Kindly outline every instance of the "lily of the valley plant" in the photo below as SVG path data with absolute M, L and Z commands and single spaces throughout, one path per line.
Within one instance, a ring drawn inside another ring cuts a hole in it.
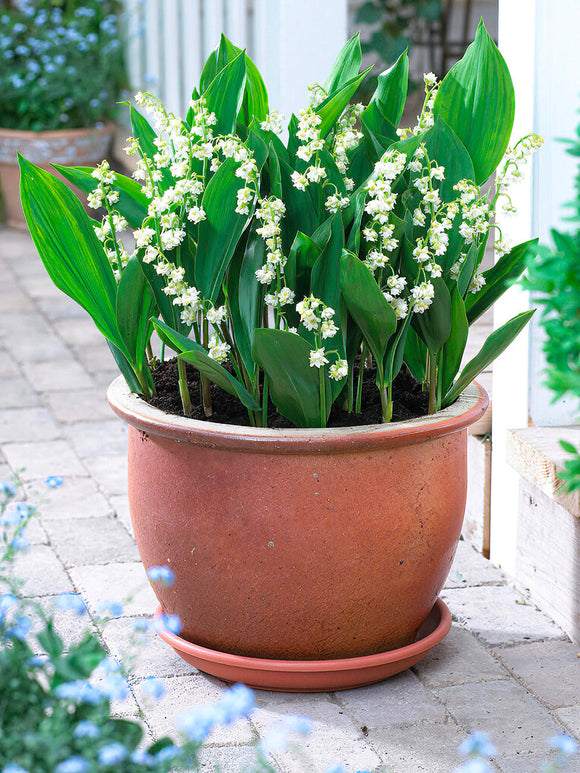
M 105 212 L 101 222 L 92 221 L 65 184 L 21 158 L 23 208 L 37 248 L 54 282 L 88 311 L 105 337 L 131 390 L 148 398 L 153 394 L 151 337 L 154 331 L 178 355 L 180 391 L 185 415 L 191 411 L 184 364 L 199 369 L 204 413 L 211 415 L 211 383 L 240 398 L 254 426 L 266 426 L 268 399 L 298 427 L 324 427 L 334 402 L 352 412 L 360 411 L 363 369 L 374 365 L 384 421 L 392 419 L 393 380 L 404 364 L 429 393 L 430 413 L 451 404 L 470 381 L 500 353 L 525 325 L 531 313 L 520 314 L 490 336 L 477 356 L 458 374 L 470 326 L 522 272 L 529 243 L 508 249 L 493 221 L 496 204 L 512 208 L 506 183 L 520 174 L 519 164 L 541 141 L 532 135 L 508 149 L 514 114 L 514 92 L 507 66 L 481 22 L 474 43 L 440 84 L 431 73 L 425 76 L 425 104 L 415 129 L 398 129 L 407 93 L 408 63 L 406 53 L 381 76 L 369 106 L 350 103 L 367 72 L 360 74 L 361 52 L 357 35 L 340 52 L 326 84 L 311 87 L 310 105 L 289 119 L 286 144 L 281 139 L 283 117 L 269 107 L 265 86 L 253 62 L 224 37 L 206 63 L 184 120 L 168 112 L 153 95 L 137 94 L 136 101 L 152 121 L 131 106 L 132 135 L 126 151 L 138 158 L 134 180 L 112 171 L 105 161 L 97 169 L 57 167 L 62 174 L 89 195 L 90 206 Z M 495 266 L 482 275 L 479 268 L 490 232 L 503 254 Z M 128 250 L 120 234 L 132 228 L 135 246 Z

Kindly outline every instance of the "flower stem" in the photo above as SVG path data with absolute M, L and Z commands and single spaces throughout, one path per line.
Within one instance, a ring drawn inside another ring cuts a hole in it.
M 179 389 L 184 415 L 187 416 L 191 415 L 191 401 L 189 391 L 187 384 L 186 365 L 184 360 L 178 358 L 178 377 Z
M 320 402 L 320 426 L 325 428 L 326 424 L 326 392 L 325 373 L 325 369 L 323 365 L 319 370 L 319 380 Z
M 263 385 L 262 398 L 262 406 L 261 427 L 267 427 L 268 406 L 269 380 L 267 375 L 264 371 Z
M 356 404 L 355 413 L 361 413 L 362 407 L 362 391 L 364 372 L 365 365 L 367 354 L 367 350 L 366 346 L 363 346 L 359 362 L 359 368 L 357 385 Z
M 388 387 L 386 386 L 379 390 L 381 399 L 382 415 L 382 419 L 385 424 L 391 421 L 393 412 L 393 406 L 391 396 L 390 396 Z
M 437 387 L 437 358 L 430 353 L 428 353 L 429 375 L 429 400 L 428 413 L 433 414 L 437 409 L 436 401 Z
M 204 415 L 208 418 L 212 416 L 213 412 L 211 396 L 211 384 L 208 378 L 202 374 L 201 377 L 202 404 L 204 409 Z M 207 319 L 204 318 L 203 325 L 203 343 L 206 348 L 208 347 L 209 335 L 209 327 Z

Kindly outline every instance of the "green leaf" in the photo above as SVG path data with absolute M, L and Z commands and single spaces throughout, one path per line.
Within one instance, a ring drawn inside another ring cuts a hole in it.
M 381 291 L 374 277 L 366 265 L 356 256 L 345 250 L 342 256 L 340 264 L 340 284 L 343 296 L 350 314 L 358 326 L 372 353 L 380 373 L 380 381 L 383 379 L 383 362 L 389 341 L 396 329 L 397 325 L 396 315 Z
M 425 144 L 430 160 L 435 160 L 445 167 L 445 177 L 440 186 L 440 194 L 443 201 L 448 202 L 455 200 L 458 194 L 452 187 L 460 180 L 464 179 L 473 180 L 475 176 L 474 167 L 471 158 L 464 145 L 455 132 L 439 117 L 433 126 L 419 138 Z
M 255 64 L 245 53 L 246 79 L 242 105 L 237 118 L 248 127 L 253 117 L 259 122 L 264 120 L 269 113 L 267 91 L 261 75 Z M 222 34 L 218 51 L 217 64 L 213 77 L 220 71 L 232 60 L 242 52 L 240 48 L 233 44 L 226 36 Z M 210 71 L 208 67 L 208 76 Z
M 578 452 L 577 448 L 571 443 L 568 441 L 563 440 L 559 440 L 559 443 L 562 449 L 568 453 L 576 455 Z
M 431 278 L 431 283 L 434 287 L 435 293 L 431 305 L 422 313 L 414 313 L 413 324 L 431 353 L 435 355 L 448 339 L 451 333 L 451 297 L 448 289 L 442 277 Z
M 526 258 L 533 253 L 538 243 L 538 239 L 533 239 L 512 247 L 510 252 L 505 254 L 497 261 L 495 265 L 483 274 L 486 282 L 482 289 L 476 294 L 469 295 L 466 301 L 466 307 L 469 324 L 473 324 L 487 309 L 491 307 L 510 285 L 520 277 L 526 266 Z
M 318 128 L 321 139 L 326 136 L 342 113 L 364 79 L 372 67 L 370 67 L 358 76 L 352 78 L 348 81 L 337 91 L 333 94 L 330 94 L 321 104 L 317 106 L 316 111 L 321 118 L 321 122 Z
M 362 54 L 360 44 L 360 34 L 356 33 L 343 47 L 334 63 L 329 77 L 325 85 L 325 90 L 327 94 L 331 94 L 339 89 L 350 80 L 358 75 L 360 69 L 362 58 Z
M 479 248 L 474 241 L 470 246 L 461 267 L 459 275 L 457 279 L 457 288 L 462 298 L 465 298 L 467 292 L 473 276 L 476 265 L 479 252 Z
M 61 655 L 64 649 L 64 645 L 62 639 L 54 630 L 54 624 L 52 619 L 48 619 L 44 628 L 36 637 L 40 644 L 49 656 L 50 660 L 53 661 Z
M 314 264 L 311 276 L 311 294 L 338 312 L 340 292 L 341 258 L 344 246 L 344 232 L 340 213 L 336 213 L 331 220 L 331 231 L 330 238 Z
M 270 397 L 279 412 L 299 427 L 320 427 L 319 370 L 309 366 L 310 344 L 298 335 L 285 331 L 263 328 L 255 330 L 253 351 L 254 357 L 269 378 Z
M 196 349 L 184 352 L 178 355 L 178 358 L 187 362 L 195 367 L 200 373 L 208 378 L 208 380 L 239 399 L 247 409 L 254 411 L 259 411 L 260 407 L 254 398 L 239 381 L 222 366 L 204 352 Z
M 181 353 L 191 351 L 195 351 L 207 354 L 206 350 L 199 344 L 190 338 L 175 330 L 161 320 L 153 319 L 151 321 L 160 339 L 164 344 L 177 353 Z
M 482 184 L 492 174 L 501 160 L 509 142 L 514 118 L 515 102 L 513 84 L 506 64 L 481 21 L 478 27 L 475 39 L 459 62 L 453 66 L 440 85 L 435 101 L 434 115 L 443 119 L 456 133 L 467 149 L 472 159 L 475 171 L 475 183 Z
M 217 121 L 214 127 L 214 135 L 234 133 L 236 119 L 242 103 L 245 88 L 246 70 L 245 54 L 241 52 L 233 59 L 218 73 L 204 91 L 202 95 L 206 101 L 207 110 L 215 114 Z
M 152 158 L 159 151 L 153 141 L 157 138 L 157 134 L 145 117 L 138 112 L 132 105 L 129 105 L 132 130 L 132 136 L 137 139 L 143 152 L 147 157 Z M 169 169 L 166 168 L 162 169 L 163 186 L 168 187 L 172 185 L 174 181 Z
M 292 183 L 291 175 L 294 170 L 276 153 L 279 162 L 280 178 L 282 189 L 282 197 L 286 207 L 286 213 L 281 223 L 284 254 L 288 254 L 296 234 L 299 230 L 309 235 L 314 231 L 318 223 L 315 209 L 312 205 L 312 200 L 309 195 L 308 191 L 299 191 Z
M 408 331 L 405 343 L 404 356 L 404 360 L 413 377 L 418 383 L 422 383 L 426 376 L 427 348 L 412 326 Z
M 459 290 L 455 288 L 451 297 L 451 333 L 442 350 L 441 364 L 438 376 L 441 385 L 439 393 L 444 395 L 448 392 L 459 369 L 467 340 L 469 328 L 463 299 Z
M 114 172 L 115 181 L 111 186 L 119 192 L 119 200 L 114 207 L 126 218 L 131 228 L 140 228 L 144 219 L 147 215 L 149 201 L 144 194 L 140 185 L 130 177 Z M 69 167 L 58 164 L 51 165 L 66 179 L 86 194 L 95 190 L 100 182 L 92 176 L 93 168 L 89 167 Z
M 210 84 L 216 76 L 218 71 L 218 50 L 214 49 L 209 55 L 202 69 L 200 80 L 200 93 L 205 92 Z
M 384 118 L 397 128 L 402 116 L 407 96 L 409 73 L 409 60 L 406 50 L 399 57 L 393 66 L 378 76 L 378 84 L 371 100 L 371 104 L 376 104 Z
M 55 285 L 79 304 L 90 314 L 101 333 L 113 342 L 127 354 L 116 320 L 115 308 L 117 287 L 108 259 L 79 200 L 62 181 L 23 158 L 19 156 L 21 175 L 21 195 L 24 214 L 36 247 L 48 273 Z
M 53 687 L 64 682 L 88 679 L 92 672 L 107 655 L 107 654 L 94 635 L 87 632 L 81 642 L 71 647 L 68 653 L 53 661 L 54 671 L 52 682 Z
M 446 407 L 455 401 L 466 386 L 495 359 L 503 352 L 525 326 L 535 311 L 531 310 L 517 315 L 488 337 L 479 353 L 465 366 L 457 381 L 444 397 L 442 407 Z
M 133 362 L 138 371 L 148 376 L 149 386 L 153 392 L 153 386 L 147 361 L 146 348 L 151 336 L 152 328 L 150 322 L 150 318 L 154 304 L 153 296 L 137 256 L 132 256 L 123 270 L 119 282 L 117 290 L 116 307 L 117 322 L 122 337 Z
M 235 212 L 238 190 L 244 186 L 244 181 L 234 175 L 237 167 L 233 159 L 228 158 L 219 168 L 209 182 L 202 198 L 202 206 L 206 214 L 206 219 L 200 222 L 195 270 L 196 285 L 204 297 L 215 303 L 219 294 L 223 278 L 238 242 L 249 221 L 249 217 Z

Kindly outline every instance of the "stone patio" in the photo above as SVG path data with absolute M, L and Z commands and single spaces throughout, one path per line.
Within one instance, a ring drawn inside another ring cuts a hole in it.
M 217 763 L 228 773 L 240 770 L 253 759 L 251 744 L 288 713 L 311 716 L 315 731 L 295 749 L 274 759 L 278 769 L 286 773 L 320 773 L 342 761 L 347 771 L 373 771 L 449 773 L 458 764 L 457 747 L 473 728 L 490 733 L 499 750 L 495 768 L 506 773 L 538 773 L 546 756 L 545 739 L 563 731 L 580 738 L 580 664 L 578 647 L 546 616 L 512 588 L 510 580 L 463 541 L 442 596 L 454 615 L 453 629 L 445 641 L 414 669 L 375 686 L 336 693 L 308 695 L 257 692 L 258 708 L 251 719 L 213 733 L 205 753 L 203 771 L 212 771 Z M 25 594 L 47 602 L 50 597 L 76 588 L 94 613 L 98 600 L 114 598 L 124 603 L 124 616 L 107 622 L 99 632 L 110 654 L 120 658 L 130 647 L 131 617 L 151 614 L 157 604 L 142 569 L 132 535 L 126 495 L 126 426 L 114 417 L 105 400 L 105 388 L 117 374 L 113 358 L 86 313 L 52 285 L 27 234 L 0 229 L 0 369 L 3 379 L 0 395 L 0 481 L 19 469 L 32 498 L 48 474 L 65 476 L 63 487 L 52 490 L 31 533 L 32 550 L 18 558 L 18 572 L 26 579 Z M 226 685 L 191 668 L 160 640 L 152 638 L 131 665 L 132 697 L 118 708 L 119 714 L 140 716 L 153 737 L 173 732 L 172 716 L 179 708 L 215 700 Z M 139 691 L 139 683 L 147 676 L 166 677 L 167 695 L 155 705 Z M 69 638 L 78 635 L 72 620 L 60 612 L 59 627 Z M 565 770 L 580 772 L 579 754 Z

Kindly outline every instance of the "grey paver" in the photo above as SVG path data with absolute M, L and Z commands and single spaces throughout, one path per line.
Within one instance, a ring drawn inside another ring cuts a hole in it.
M 36 301 L 41 312 L 50 320 L 55 321 L 65 318 L 71 320 L 84 319 L 88 313 L 71 299 L 61 293 L 60 295 L 36 295 Z M 37 288 L 41 292 L 46 292 L 44 286 Z
M 113 415 L 110 407 L 106 401 L 104 390 L 95 388 L 78 390 L 72 390 L 67 387 L 61 391 L 45 394 L 45 401 L 53 416 L 58 421 L 65 424 L 77 422 L 83 422 L 107 420 Z
M 133 620 L 128 618 L 118 618 L 107 622 L 102 629 L 103 639 L 111 655 L 122 662 L 131 664 L 131 672 L 132 678 L 141 679 L 152 676 L 157 677 L 192 675 L 198 673 L 196 669 L 177 655 L 171 647 L 152 631 L 135 631 L 133 627 Z
M 51 440 L 57 438 L 61 435 L 61 431 L 47 410 L 43 408 L 13 408 L 0 411 L 0 442 L 4 443 Z
M 60 360 L 69 356 L 69 350 L 63 342 L 54 334 L 45 330 L 41 332 L 27 330 L 10 336 L 7 340 L 7 348 L 17 361 L 27 368 L 32 368 L 35 363 Z
M 21 291 L 17 283 L 9 281 L 0 283 L 0 313 L 6 313 L 14 311 L 33 310 L 34 307 L 30 299 L 25 293 Z
M 564 635 L 558 626 L 534 606 L 525 600 L 523 596 L 511 588 L 498 586 L 487 586 L 445 590 L 442 594 L 443 600 L 447 603 L 458 622 L 476 633 L 482 640 L 491 645 L 520 643 L 526 641 L 548 639 L 561 639 Z
M 502 585 L 506 583 L 506 576 L 479 553 L 475 549 L 468 541 L 460 540 L 458 544 L 455 558 L 450 572 L 445 584 L 444 588 L 456 588 L 469 586 L 492 585 Z
M 82 458 L 93 456 L 105 456 L 109 454 L 126 455 L 127 445 L 127 426 L 115 418 L 107 421 L 95 422 L 82 422 L 66 425 L 64 431 L 78 455 Z
M 554 716 L 563 724 L 567 731 L 567 732 L 580 739 L 580 702 L 578 702 L 573 706 L 565 707 L 554 712 Z
M 42 497 L 43 501 L 39 508 L 40 515 L 43 521 L 58 519 L 73 520 L 111 515 L 111 506 L 92 479 L 87 477 L 65 477 L 62 486 L 49 490 L 43 480 L 34 480 L 27 484 L 27 489 L 35 502 Z
M 545 770 L 546 761 L 555 759 L 547 752 L 540 754 L 528 754 L 522 753 L 518 755 L 499 755 L 496 759 L 496 764 L 503 773 L 539 773 Z M 569 759 L 565 767 L 559 769 L 566 773 L 580 773 L 580 758 L 577 754 L 575 758 Z
M 406 726 L 370 730 L 368 738 L 385 764 L 387 773 L 418 773 L 423 770 L 432 773 L 450 773 L 459 761 L 457 749 L 467 734 L 452 721 L 446 722 L 422 722 Z
M 343 763 L 347 771 L 375 771 L 381 762 L 377 754 L 366 740 L 360 728 L 356 726 L 338 704 L 327 701 L 304 701 L 302 714 L 311 718 L 313 725 L 311 735 L 297 737 L 295 745 L 289 747 L 286 753 L 272 755 L 284 773 L 321 773 L 331 766 Z M 268 736 L 284 723 L 285 717 L 295 712 L 291 703 L 256 709 L 252 720 L 267 744 Z
M 87 475 L 87 470 L 66 441 L 48 441 L 33 443 L 14 443 L 5 446 L 4 450 L 7 460 L 13 469 L 23 469 L 22 478 L 27 481 L 52 475 L 61 475 L 67 477 Z
M 66 359 L 64 358 L 54 361 L 37 363 L 32 370 L 32 375 L 35 387 L 39 392 L 48 392 L 65 390 L 79 388 L 77 389 L 89 388 L 93 386 L 93 381 L 89 375 L 78 362 L 71 358 Z
M 16 362 L 8 353 L 0 348 L 0 371 L 6 379 L 19 376 L 20 375 L 20 371 Z
M 255 749 L 253 745 L 230 745 L 226 746 L 218 746 L 206 747 L 200 752 L 199 759 L 200 764 L 199 773 L 213 773 L 217 770 L 229 773 L 239 773 L 252 769 L 256 759 Z
M 142 563 L 121 563 L 96 566 L 91 565 L 72 568 L 70 574 L 77 589 L 81 592 L 91 611 L 95 611 L 100 601 L 107 600 L 113 600 L 124 604 L 124 615 L 152 615 L 159 604 L 147 579 Z
M 486 648 L 476 640 L 471 633 L 454 624 L 448 636 L 428 653 L 426 657 L 414 667 L 414 671 L 428 687 L 440 687 L 475 682 L 495 680 L 508 677 L 507 672 Z
M 58 559 L 52 549 L 46 545 L 33 545 L 28 551 L 17 554 L 14 561 L 14 576 L 23 580 L 22 593 L 26 597 L 36 596 L 40 597 L 50 596 L 73 591 L 73 585 L 62 564 Z
M 107 495 L 126 495 L 127 489 L 127 458 L 126 454 L 111 454 L 107 456 L 92 456 L 84 459 L 84 463 L 89 472 L 98 483 Z
M 59 519 L 46 521 L 46 528 L 53 546 L 60 558 L 67 567 L 80 566 L 91 564 L 104 564 L 139 561 L 139 555 L 133 539 L 121 523 L 111 517 L 82 518 L 77 521 Z
M 53 322 L 53 327 L 65 343 L 72 348 L 79 347 L 84 348 L 88 345 L 92 345 L 97 344 L 106 347 L 103 337 L 90 317 L 85 311 L 81 309 L 81 313 L 78 318 L 72 319 L 67 318 L 59 319 Z
M 549 708 L 556 708 L 575 705 L 580 697 L 580 662 L 578 658 L 578 645 L 563 641 L 549 641 L 528 644 L 497 650 L 496 654 L 515 675 L 524 682 L 525 686 Z
M 66 649 L 82 640 L 88 630 L 96 634 L 96 628 L 87 614 L 79 616 L 71 611 L 65 611 L 56 607 L 54 597 L 31 598 L 31 600 L 40 606 L 45 614 L 52 614 L 55 631 L 62 639 Z M 37 617 L 33 619 L 33 630 L 38 633 L 43 627 L 42 621 Z M 42 652 L 41 646 L 36 642 L 35 652 Z
M 560 730 L 546 709 L 531 697 L 524 688 L 511 680 L 502 680 L 477 684 L 468 684 L 440 689 L 435 691 L 459 724 L 469 731 L 477 729 L 488 733 L 503 754 L 512 755 L 525 752 L 539 752 L 545 750 L 545 740 Z
M 2 383 L 2 388 L 0 391 L 0 408 L 4 409 L 9 408 L 18 408 L 31 407 L 39 405 L 39 397 L 26 379 L 19 377 L 12 378 L 3 378 Z

